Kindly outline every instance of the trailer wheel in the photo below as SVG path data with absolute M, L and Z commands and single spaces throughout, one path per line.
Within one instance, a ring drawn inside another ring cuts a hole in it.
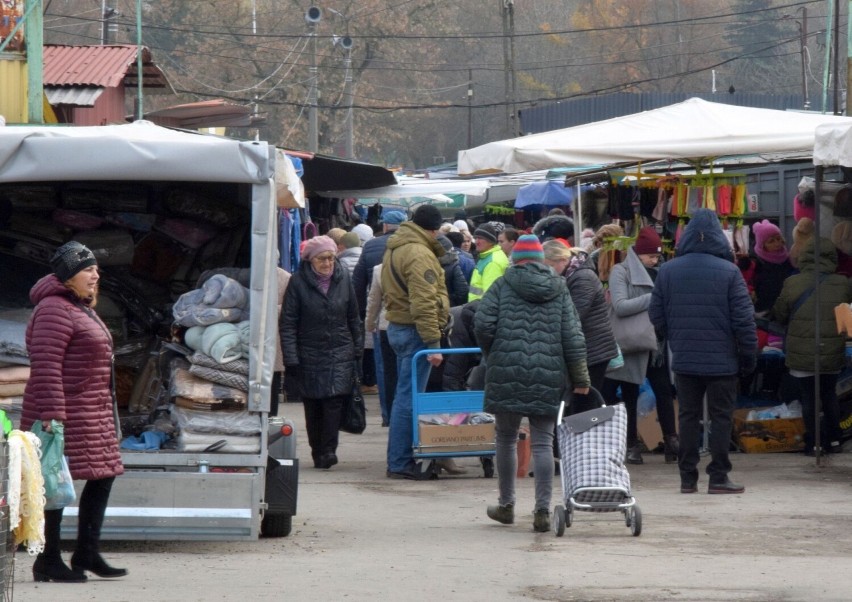
M 275 538 L 288 536 L 292 530 L 292 515 L 286 514 L 270 513 L 266 513 L 262 520 L 261 529 L 263 536 Z

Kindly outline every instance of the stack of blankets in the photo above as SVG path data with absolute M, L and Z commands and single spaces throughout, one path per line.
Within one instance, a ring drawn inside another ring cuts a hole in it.
M 186 359 L 177 359 L 172 362 L 169 394 L 178 424 L 178 451 L 210 451 L 256 453 L 260 451 L 260 421 L 258 415 L 247 412 L 249 328 L 248 292 L 239 282 L 217 273 L 204 282 L 201 287 L 180 297 L 173 308 L 175 323 L 188 328 L 184 336 L 185 344 L 194 352 Z

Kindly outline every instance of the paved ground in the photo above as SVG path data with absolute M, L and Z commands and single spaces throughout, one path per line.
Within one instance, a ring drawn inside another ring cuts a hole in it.
M 661 456 L 646 456 L 646 464 L 632 468 L 633 489 L 644 515 L 643 534 L 634 539 L 618 514 L 579 514 L 564 537 L 532 533 L 532 479 L 519 479 L 518 517 L 514 526 L 501 526 L 485 518 L 485 506 L 496 501 L 496 479 L 483 479 L 475 457 L 463 460 L 470 474 L 427 482 L 392 481 L 384 477 L 386 430 L 379 426 L 376 396 L 368 396 L 369 427 L 362 436 L 343 435 L 339 465 L 328 471 L 304 468 L 300 481 L 299 512 L 290 537 L 237 543 L 205 542 L 105 542 L 104 553 L 113 564 L 130 567 L 131 576 L 114 582 L 95 579 L 84 585 L 34 584 L 31 575 L 32 558 L 17 553 L 15 600 L 183 602 L 294 600 L 446 600 L 637 601 L 656 600 L 777 602 L 852 599 L 852 452 L 832 457 L 829 465 L 816 469 L 813 459 L 797 454 L 734 455 L 734 477 L 748 486 L 746 495 L 708 496 L 704 479 L 697 495 L 680 495 L 676 467 L 664 464 Z M 301 406 L 290 403 L 285 407 L 302 424 Z

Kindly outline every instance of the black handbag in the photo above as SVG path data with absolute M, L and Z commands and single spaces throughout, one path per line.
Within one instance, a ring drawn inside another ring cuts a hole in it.
M 341 419 L 339 430 L 345 432 L 353 434 L 362 434 L 366 428 L 366 411 L 365 402 L 360 389 L 360 380 L 356 375 L 353 380 L 352 391 L 350 395 L 344 403 L 341 412 Z

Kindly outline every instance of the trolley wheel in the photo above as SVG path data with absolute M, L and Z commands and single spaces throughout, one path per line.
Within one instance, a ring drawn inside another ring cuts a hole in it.
M 573 520 L 574 508 L 569 506 L 566 509 L 565 515 L 566 519 L 565 523 L 567 528 L 571 527 Z
M 564 507 L 560 505 L 554 507 L 553 529 L 556 537 L 562 537 L 564 534 L 566 526 L 566 512 Z
M 482 457 L 481 460 L 484 476 L 486 478 L 493 478 L 495 471 L 493 458 L 489 457 Z
M 634 504 L 630 510 L 630 513 L 632 516 L 630 523 L 631 534 L 635 537 L 640 536 L 642 529 L 642 515 L 639 506 Z

